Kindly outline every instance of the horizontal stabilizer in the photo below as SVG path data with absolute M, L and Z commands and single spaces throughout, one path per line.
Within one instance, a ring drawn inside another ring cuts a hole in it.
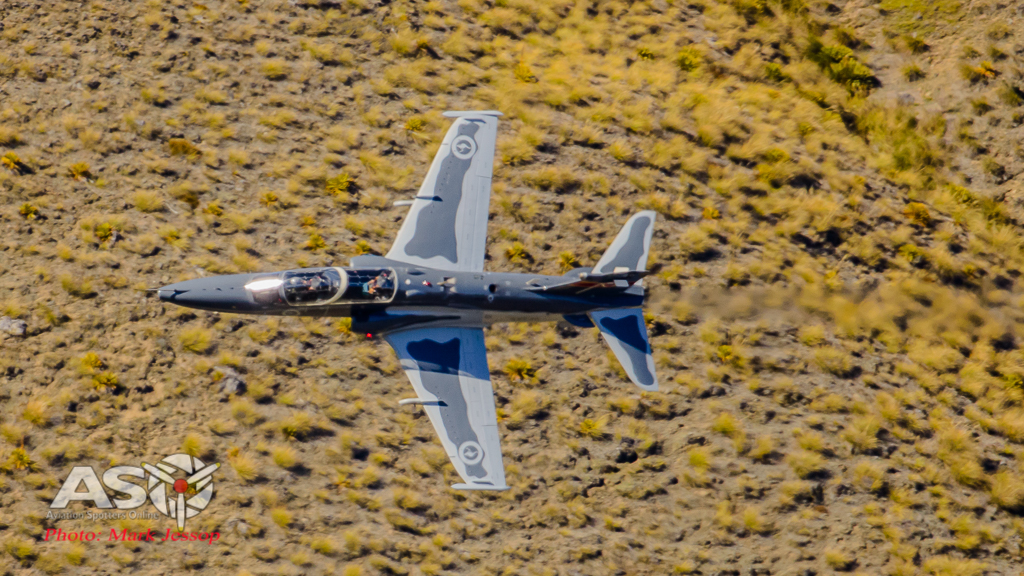
M 632 284 L 651 273 L 646 270 L 641 270 L 617 269 L 613 272 L 604 274 L 586 273 L 580 274 L 580 280 L 597 283 L 613 283 L 622 280 Z
M 603 337 L 610 347 L 631 380 L 644 391 L 658 391 L 658 386 L 652 353 L 641 308 L 621 308 L 589 313 L 591 319 L 600 330 Z

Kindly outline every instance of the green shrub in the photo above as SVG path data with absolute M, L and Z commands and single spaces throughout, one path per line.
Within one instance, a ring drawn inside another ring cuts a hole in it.
M 172 138 L 167 141 L 169 151 L 173 155 L 184 156 L 190 159 L 196 158 L 199 154 L 199 149 L 189 141 L 183 138 Z
M 537 370 L 533 368 L 530 362 L 526 360 L 517 358 L 512 358 L 505 366 L 504 371 L 510 380 L 515 381 L 532 381 L 536 378 Z
M 286 78 L 288 73 L 288 64 L 284 60 L 278 59 L 271 59 L 261 63 L 260 68 L 261 72 L 267 79 L 274 80 L 280 80 Z
M 585 418 L 580 424 L 578 430 L 581 435 L 595 439 L 601 439 L 607 437 L 607 417 L 600 417 L 602 418 L 595 419 Z
M 821 474 L 825 471 L 825 461 L 823 457 L 817 453 L 804 450 L 798 450 L 786 456 L 786 461 L 797 476 L 801 478 L 806 478 Z
M 1005 104 L 1012 107 L 1018 107 L 1024 104 L 1024 90 L 1017 86 L 1007 83 L 1002 85 L 998 92 L 1000 100 Z
M 914 54 L 919 54 L 927 51 L 929 48 L 928 44 L 921 38 L 916 35 L 905 35 L 903 39 L 908 49 Z
M 326 191 L 333 196 L 338 197 L 344 197 L 348 192 L 352 183 L 351 177 L 346 173 L 341 173 L 326 180 L 325 187 Z
M 693 46 L 687 46 L 680 51 L 676 58 L 676 63 L 682 71 L 687 72 L 693 71 L 700 67 L 703 62 L 704 56 L 702 52 L 697 48 Z
M 906 66 L 902 69 L 902 73 L 905 79 L 910 82 L 915 82 L 922 79 L 926 76 L 925 72 L 916 64 L 911 64 Z
M 19 214 L 27 220 L 33 220 L 37 218 L 39 211 L 37 207 L 27 202 L 21 205 L 18 210 Z
M 60 277 L 60 282 L 63 289 L 69 294 L 81 298 L 89 298 L 96 295 L 91 283 L 86 279 L 80 276 L 76 276 L 69 274 L 65 274 Z
M 782 82 L 790 80 L 789 76 L 783 72 L 781 65 L 774 63 L 769 63 L 765 65 L 765 75 L 768 80 L 775 82 Z
M 814 62 L 833 80 L 845 86 L 852 92 L 867 92 L 879 85 L 879 81 L 870 69 L 858 60 L 851 49 L 842 45 L 825 45 L 819 38 L 813 37 L 809 41 L 806 53 L 809 60 Z
M 304 245 L 304 248 L 311 251 L 314 251 L 326 248 L 327 245 L 323 237 L 318 233 L 310 233 L 308 240 Z
M 513 71 L 517 80 L 524 83 L 534 83 L 538 82 L 538 79 L 530 67 L 524 62 L 520 62 L 515 67 Z
M 135 208 L 141 212 L 148 213 L 159 212 L 164 210 L 164 203 L 161 197 L 157 194 L 153 192 L 139 190 L 132 197 Z

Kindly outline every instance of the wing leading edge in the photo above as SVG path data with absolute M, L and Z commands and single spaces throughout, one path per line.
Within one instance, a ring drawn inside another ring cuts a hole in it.
M 483 490 L 507 490 L 502 459 L 493 393 L 489 375 L 483 332 L 481 328 L 422 328 L 388 334 L 384 337 L 396 352 L 418 398 L 403 403 L 421 404 L 428 415 L 452 463 L 465 483 L 452 486 L 458 489 Z
M 498 117 L 502 113 L 494 111 L 473 112 L 444 112 L 445 116 L 456 118 L 446 135 L 433 161 L 425 179 L 386 258 L 413 264 L 454 271 L 483 271 L 487 225 Z

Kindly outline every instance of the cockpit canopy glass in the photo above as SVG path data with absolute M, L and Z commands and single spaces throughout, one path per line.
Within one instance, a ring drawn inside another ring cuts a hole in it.
M 321 269 L 304 269 L 288 271 L 283 273 L 283 288 L 285 300 L 292 305 L 305 306 L 323 304 L 335 299 L 344 284 L 342 274 L 337 268 L 323 268 Z
M 256 277 L 245 286 L 256 303 L 267 305 L 284 302 L 292 306 L 313 306 L 329 304 L 378 303 L 390 302 L 395 296 L 397 284 L 395 269 L 345 269 L 333 268 L 323 268 L 291 270 L 272 275 Z

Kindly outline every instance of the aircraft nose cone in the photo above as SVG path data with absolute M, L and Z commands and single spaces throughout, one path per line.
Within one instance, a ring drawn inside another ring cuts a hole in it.
M 157 293 L 160 300 L 166 302 L 175 302 L 174 297 L 187 291 L 183 290 L 180 291 L 166 286 L 158 289 Z
M 236 274 L 188 280 L 165 286 L 158 289 L 158 296 L 161 301 L 172 303 L 188 307 L 216 311 L 242 311 L 251 310 L 255 304 L 245 287 L 246 283 L 252 278 L 252 274 Z

